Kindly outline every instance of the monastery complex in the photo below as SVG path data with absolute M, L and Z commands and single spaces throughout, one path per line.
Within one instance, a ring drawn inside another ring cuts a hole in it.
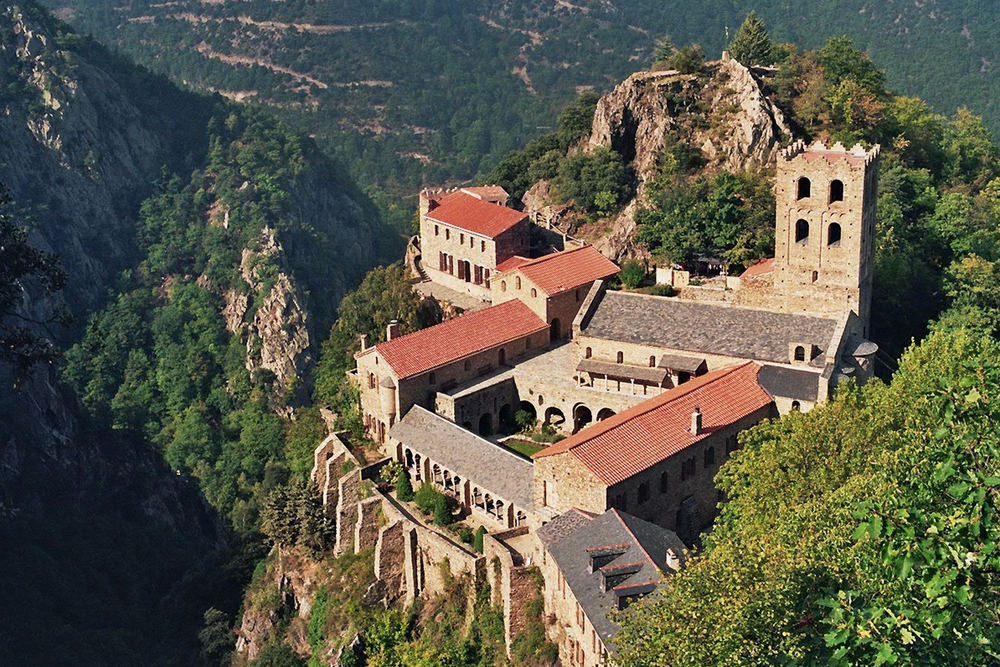
M 776 169 L 775 256 L 749 268 L 723 291 L 682 289 L 680 297 L 659 297 L 614 288 L 618 267 L 591 246 L 568 241 L 554 248 L 528 214 L 506 207 L 507 193 L 495 186 L 420 193 L 419 270 L 426 283 L 479 304 L 438 325 L 403 335 L 392 323 L 383 342 L 363 348 L 356 356 L 363 422 L 373 440 L 408 471 L 414 487 L 428 481 L 453 498 L 465 514 L 490 530 L 489 549 L 501 553 L 508 585 L 520 567 L 536 566 L 543 576 L 545 613 L 558 621 L 547 629 L 564 665 L 597 665 L 607 657 L 616 628 L 610 612 L 653 590 L 683 563 L 684 552 L 713 521 L 720 497 L 713 480 L 721 465 L 740 447 L 739 433 L 762 420 L 820 404 L 846 379 L 868 380 L 877 348 L 869 339 L 878 149 L 795 143 L 779 155 Z M 550 438 L 530 459 L 506 446 L 527 419 Z

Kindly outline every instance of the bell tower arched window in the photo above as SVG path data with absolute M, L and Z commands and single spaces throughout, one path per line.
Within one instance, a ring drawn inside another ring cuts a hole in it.
M 809 231 L 809 222 L 803 219 L 798 219 L 795 224 L 795 242 L 801 244 L 805 245 L 808 243 Z
M 797 182 L 797 199 L 801 200 L 811 196 L 811 181 L 806 177 L 800 177 Z
M 844 197 L 844 185 L 842 181 L 838 179 L 834 179 L 830 184 L 829 203 L 831 203 L 843 201 Z
M 830 223 L 828 230 L 827 246 L 832 247 L 839 246 L 840 244 L 842 231 L 839 223 Z

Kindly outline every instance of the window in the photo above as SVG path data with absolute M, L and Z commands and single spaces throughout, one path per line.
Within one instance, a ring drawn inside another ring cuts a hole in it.
M 791 407 L 792 411 L 800 411 L 801 405 L 799 401 L 795 400 L 796 401 L 792 401 Z
M 434 235 L 437 236 L 439 235 L 439 227 L 438 225 L 434 225 Z
M 537 291 L 534 287 L 530 290 L 530 294 L 532 298 L 538 297 L 537 296 Z
M 486 248 L 486 246 L 485 241 L 481 241 L 481 252 L 485 252 Z
M 460 233 L 460 244 L 464 245 L 464 233 Z
M 656 360 L 654 354 L 649 357 L 648 363 L 649 367 L 655 367 L 655 364 Z
M 842 181 L 836 179 L 830 182 L 830 188 L 829 203 L 843 201 L 844 197 L 844 185 Z
M 682 480 L 686 480 L 695 475 L 696 467 L 694 458 L 690 458 L 682 462 L 681 469 L 681 476 Z
M 803 219 L 796 220 L 795 229 L 795 242 L 804 245 L 808 244 L 809 230 L 809 223 Z
M 811 276 L 811 282 L 816 282 L 818 279 L 818 271 L 813 270 Z
M 801 362 L 805 361 L 805 350 L 804 346 L 795 346 L 794 355 L 794 361 Z
M 581 299 L 581 298 L 580 290 L 579 288 L 575 290 L 575 299 L 578 303 Z
M 436 384 L 436 374 L 435 372 L 431 372 L 428 377 L 428 380 L 429 384 Z
M 668 489 L 668 475 L 665 471 L 660 474 L 659 489 L 661 493 L 666 493 Z
M 468 372 L 471 368 L 471 362 L 467 359 L 464 363 L 464 370 Z
M 682 384 L 690 380 L 691 376 L 690 373 L 684 372 L 678 372 L 678 384 Z
M 518 275 L 515 278 L 515 289 L 520 290 L 521 288 L 521 279 Z
M 498 353 L 498 364 L 501 365 L 505 364 L 506 358 L 505 348 L 501 348 Z
M 725 444 L 725 451 L 727 456 L 738 449 L 738 443 L 736 435 L 731 435 L 726 437 Z
M 537 401 L 539 406 L 540 406 L 544 404 L 544 397 L 541 395 L 539 395 Z
M 506 286 L 506 281 L 502 281 L 501 284 L 501 292 L 506 292 L 507 284 Z
M 616 360 L 619 364 L 623 363 L 623 353 L 622 351 L 618 351 L 616 356 Z
M 642 504 L 648 500 L 650 491 L 648 482 L 644 482 L 638 486 L 638 503 Z
M 840 245 L 841 237 L 841 226 L 837 223 L 830 223 L 828 230 L 828 247 L 835 247 Z
M 374 389 L 376 386 L 376 379 L 374 373 L 370 372 L 368 378 L 368 385 L 370 389 Z
M 715 464 L 715 451 L 714 447 L 708 447 L 704 453 L 704 467 L 708 468 L 709 467 Z
M 446 228 L 445 231 L 445 236 L 446 240 L 449 240 L 450 238 L 450 229 Z
M 531 342 L 530 337 L 525 339 L 525 350 L 530 350 L 531 346 Z
M 447 256 L 444 252 L 439 252 L 439 269 L 443 272 L 447 271 Z
M 797 199 L 801 200 L 802 199 L 811 197 L 811 183 L 809 179 L 805 177 L 799 177 L 797 184 Z
M 590 347 L 586 347 L 585 352 L 585 358 L 589 359 L 590 358 L 592 357 L 592 348 Z

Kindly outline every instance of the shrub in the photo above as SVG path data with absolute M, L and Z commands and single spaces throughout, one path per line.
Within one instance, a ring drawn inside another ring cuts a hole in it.
M 527 431 L 532 428 L 535 422 L 535 418 L 531 412 L 522 409 L 517 411 L 514 416 L 515 425 L 522 431 Z
M 683 74 L 696 74 L 701 72 L 704 68 L 705 56 L 703 48 L 699 44 L 694 44 L 683 47 L 672 54 L 668 60 L 669 66 Z
M 426 514 L 431 514 L 434 510 L 437 497 L 441 495 L 430 483 L 424 482 L 416 492 L 413 499 L 417 506 Z
M 474 535 L 471 529 L 466 526 L 462 526 L 459 530 L 459 537 L 462 543 L 467 544 L 472 544 L 474 540 Z
M 396 480 L 396 494 L 398 499 L 405 502 L 410 501 L 414 499 L 414 492 L 407 472 L 404 468 L 400 467 Z
M 638 260 L 627 260 L 623 265 L 619 275 L 623 285 L 629 289 L 636 289 L 642 282 L 646 275 L 646 271 L 643 265 Z
M 478 553 L 482 553 L 484 549 L 484 537 L 487 531 L 484 526 L 480 526 L 476 531 L 473 543 L 474 547 Z
M 439 493 L 434 501 L 433 509 L 434 523 L 439 526 L 448 526 L 452 521 L 452 511 L 447 497 Z
M 655 296 L 673 296 L 675 292 L 674 293 L 674 288 L 668 285 L 654 285 L 649 288 L 648 293 Z

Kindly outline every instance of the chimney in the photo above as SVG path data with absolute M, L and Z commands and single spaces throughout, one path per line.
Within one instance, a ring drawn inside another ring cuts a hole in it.
M 390 341 L 400 336 L 400 325 L 398 320 L 392 320 L 387 327 L 386 332 L 386 340 Z
M 695 408 L 691 415 L 691 428 L 690 430 L 692 434 L 696 435 L 700 433 L 702 428 L 702 414 L 699 407 L 695 407 Z
M 360 334 L 360 350 L 363 352 L 368 349 L 367 342 L 367 334 Z
M 680 569 L 681 561 L 677 551 L 671 547 L 666 550 L 666 567 L 675 572 Z

